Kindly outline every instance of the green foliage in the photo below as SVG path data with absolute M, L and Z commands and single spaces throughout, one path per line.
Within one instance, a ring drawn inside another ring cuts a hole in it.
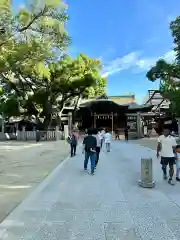
M 161 59 L 156 62 L 156 65 L 149 70 L 146 75 L 149 80 L 152 81 L 160 80 L 160 87 L 161 93 L 164 97 L 165 98 L 170 100 L 171 104 L 171 111 L 177 115 L 180 116 L 180 17 L 177 17 L 175 21 L 171 22 L 170 26 L 171 32 L 172 30 L 172 35 L 174 39 L 175 46 L 174 50 L 176 54 L 176 60 L 172 63 L 167 63 L 165 60 Z
M 19 104 L 18 99 L 17 99 L 15 94 L 12 94 L 7 97 L 5 94 L 5 93 L 1 87 L 0 92 L 0 111 L 5 117 L 18 116 L 20 115 L 20 108 Z
M 85 55 L 81 54 L 74 59 L 64 53 L 71 42 L 66 30 L 66 23 L 68 18 L 66 5 L 60 0 L 32 0 L 25 2 L 25 6 L 20 9 L 16 14 L 12 12 L 11 3 L 5 5 L 0 1 L 0 56 L 0 74 L 2 90 L 0 97 L 0 104 L 1 102 L 0 112 L 7 116 L 17 116 L 21 114 L 28 115 L 33 115 L 44 118 L 44 127 L 48 127 L 53 116 L 58 117 L 66 103 L 75 97 L 79 96 L 86 97 L 93 97 L 105 94 L 106 80 L 100 76 L 101 65 L 98 60 L 89 58 Z
M 178 16 L 175 20 L 171 22 L 170 27 L 172 34 L 175 46 L 174 50 L 176 54 L 176 59 L 179 65 L 180 61 L 180 16 Z

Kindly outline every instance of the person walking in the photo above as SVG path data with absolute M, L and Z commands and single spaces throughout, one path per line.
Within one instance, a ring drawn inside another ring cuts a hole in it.
M 124 130 L 124 132 L 125 140 L 128 141 L 128 128 L 127 126 Z
M 174 185 L 172 181 L 174 173 L 174 168 L 175 160 L 177 157 L 176 148 L 175 150 L 177 143 L 176 145 L 176 141 L 174 137 L 170 135 L 170 131 L 167 129 L 165 129 L 162 135 L 160 135 L 158 139 L 157 150 L 157 158 L 159 158 L 161 154 L 161 162 L 163 174 L 164 179 L 167 179 L 167 165 L 169 165 L 169 178 L 168 182 L 170 185 Z
M 70 136 L 70 141 L 69 139 L 71 150 L 71 157 L 75 156 L 76 154 L 77 145 L 78 141 L 78 138 L 75 132 L 73 132 Z
M 176 179 L 179 183 L 180 181 L 180 145 L 177 145 L 176 148 L 176 155 L 177 153 L 176 160 Z
M 89 159 L 90 157 L 91 165 L 91 174 L 94 175 L 95 164 L 96 158 L 96 154 L 97 140 L 95 136 L 92 135 L 95 133 L 92 129 L 89 129 L 88 132 L 88 136 L 85 137 L 83 141 L 83 154 L 85 151 L 84 168 L 85 172 L 87 169 L 87 167 Z
M 102 149 L 104 138 L 105 130 L 103 129 L 101 129 L 99 136 L 101 140 L 101 147 Z
M 104 135 L 104 136 L 106 147 L 107 152 L 110 152 L 111 146 L 111 144 L 112 134 L 107 130 L 105 134 Z
M 99 130 L 95 136 L 97 141 L 96 152 L 96 156 L 95 167 L 96 169 L 99 159 L 99 158 L 101 147 L 101 139 L 102 141 L 101 137 L 102 137 L 100 132 Z
M 119 132 L 116 128 L 115 133 L 115 138 L 116 140 L 120 140 Z

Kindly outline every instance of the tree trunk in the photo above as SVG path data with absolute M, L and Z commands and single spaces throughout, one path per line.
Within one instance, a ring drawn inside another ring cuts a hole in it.
M 78 107 L 79 103 L 81 99 L 81 95 L 79 95 L 76 102 L 73 112 L 72 119 L 72 123 L 75 124 L 75 114 Z

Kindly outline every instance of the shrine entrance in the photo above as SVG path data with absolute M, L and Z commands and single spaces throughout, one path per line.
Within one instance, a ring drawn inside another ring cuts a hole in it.
M 108 115 L 99 115 L 97 116 L 96 117 L 95 122 L 95 126 L 98 128 L 108 128 L 112 126 L 113 129 L 113 117 Z
M 79 125 L 82 129 L 91 128 L 103 128 L 107 129 L 111 131 L 115 131 L 117 129 L 121 129 L 123 132 L 126 125 L 126 113 L 128 106 L 123 106 L 116 103 L 110 100 L 101 99 L 99 100 L 91 101 L 85 104 L 81 105 L 80 105 L 79 109 L 76 114 L 76 119 L 80 119 Z
M 147 134 L 147 127 L 143 128 L 145 120 L 150 120 L 150 115 L 154 115 L 151 112 L 152 106 L 139 105 L 135 103 L 125 104 L 127 105 L 121 105 L 108 99 L 94 99 L 79 105 L 79 109 L 75 112 L 75 119 L 78 124 L 80 130 L 91 128 L 104 128 L 110 131 L 114 131 L 120 134 L 124 135 L 124 130 L 128 126 L 130 135 L 140 138 Z
M 94 121 L 93 127 L 96 128 L 100 128 L 111 129 L 112 132 L 114 129 L 114 119 L 115 115 L 114 113 L 108 114 L 99 114 L 93 113 L 95 114 L 92 114 Z

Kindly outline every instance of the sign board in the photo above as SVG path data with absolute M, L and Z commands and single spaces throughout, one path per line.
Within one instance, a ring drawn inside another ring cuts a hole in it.
M 127 119 L 127 125 L 129 129 L 129 131 L 133 131 L 133 132 L 137 131 L 137 117 L 135 116 L 128 116 Z

